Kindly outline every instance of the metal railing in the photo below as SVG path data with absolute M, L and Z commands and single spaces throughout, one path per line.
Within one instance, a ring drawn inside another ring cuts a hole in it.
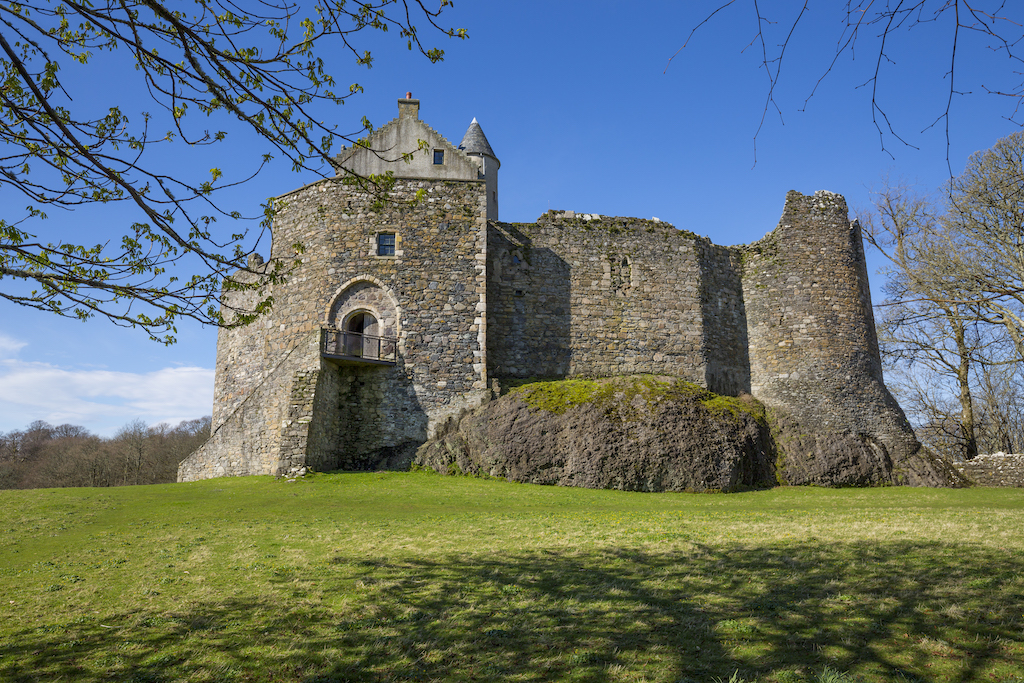
M 364 334 L 327 328 L 323 328 L 321 336 L 321 352 L 324 356 L 342 359 L 360 360 L 374 362 L 397 363 L 397 339 Z

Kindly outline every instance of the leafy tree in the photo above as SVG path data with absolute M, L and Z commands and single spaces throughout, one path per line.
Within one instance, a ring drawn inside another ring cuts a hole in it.
M 277 0 L 241 5 L 225 0 L 193 0 L 179 3 L 139 0 L 95 4 L 76 0 L 30 0 L 21 2 L 0 1 L 0 187 L 5 188 L 4 213 L 0 220 L 0 298 L 72 318 L 103 316 L 116 324 L 142 328 L 155 339 L 173 343 L 176 322 L 181 316 L 219 325 L 247 323 L 270 306 L 263 286 L 283 276 L 283 265 L 250 265 L 242 214 L 220 204 L 221 191 L 250 179 L 276 155 L 291 161 L 293 169 L 332 173 L 331 152 L 339 139 L 355 141 L 324 121 L 322 106 L 342 104 L 363 87 L 337 83 L 326 57 L 346 50 L 357 65 L 369 67 L 374 59 L 364 45 L 375 33 L 396 32 L 404 45 L 437 62 L 444 51 L 421 44 L 418 22 L 451 37 L 466 38 L 465 30 L 440 27 L 439 14 L 452 0 L 436 0 L 432 9 L 422 0 L 319 0 L 303 5 Z M 255 135 L 263 145 L 252 161 L 251 176 L 228 179 L 220 168 L 212 168 L 201 177 L 183 177 L 167 171 L 157 156 L 160 147 L 176 146 L 178 153 L 223 142 L 229 133 Z M 116 203 L 130 204 L 140 218 L 99 245 L 42 237 L 48 230 L 44 221 L 53 211 Z M 90 110 L 76 81 L 86 67 L 109 60 L 132 67 L 148 94 L 151 111 L 126 111 L 114 103 L 97 114 Z M 222 287 L 255 291 L 252 308 L 221 313 L 217 305 Z M 268 200 L 261 219 L 266 227 L 276 207 Z M 229 277 L 239 268 L 249 276 Z

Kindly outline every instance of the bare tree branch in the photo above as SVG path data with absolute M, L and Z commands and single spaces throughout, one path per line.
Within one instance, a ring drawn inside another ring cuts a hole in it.
M 924 25 L 950 23 L 951 30 L 947 41 L 949 67 L 943 76 L 949 80 L 944 108 L 925 130 L 943 120 L 945 127 L 947 165 L 952 173 L 949 157 L 951 114 L 954 104 L 954 96 L 971 94 L 958 88 L 958 68 L 963 58 L 965 32 L 976 34 L 989 42 L 987 49 L 1005 53 L 1009 62 L 1020 65 L 1024 58 L 1018 51 L 1022 38 L 1022 8 L 1015 6 L 1009 10 L 1006 0 L 848 0 L 836 16 L 843 28 L 838 31 L 835 52 L 822 60 L 827 64 L 811 87 L 799 110 L 804 111 L 824 81 L 831 76 L 841 57 L 855 58 L 858 44 L 867 41 L 874 56 L 872 73 L 855 88 L 871 86 L 870 107 L 872 121 L 878 133 L 880 148 L 892 157 L 886 141 L 891 138 L 908 147 L 917 149 L 895 126 L 882 102 L 879 85 L 890 70 L 898 73 L 899 67 L 889 55 L 889 44 L 903 39 L 908 31 L 921 31 Z M 809 0 L 802 3 L 793 18 L 780 22 L 771 20 L 761 7 L 765 0 L 748 0 L 756 18 L 756 34 L 751 44 L 757 43 L 761 48 L 760 62 L 769 78 L 764 106 L 754 134 L 756 164 L 756 142 L 763 129 L 769 109 L 774 108 L 782 120 L 782 108 L 776 99 L 789 49 L 797 38 L 797 29 L 812 7 Z M 1013 112 L 1007 119 L 1015 121 L 1024 101 L 1024 75 L 1019 66 L 999 76 L 1015 80 L 1013 88 L 983 87 L 986 93 L 1003 95 L 1015 100 Z M 714 20 L 727 21 L 724 10 L 736 4 L 736 0 L 729 0 L 718 5 L 692 28 L 682 46 L 670 59 L 669 63 L 689 45 L 694 35 Z M 835 12 L 833 3 L 818 2 L 813 7 Z M 792 12 L 792 3 L 781 3 L 776 12 Z M 877 35 L 865 35 L 865 29 L 877 26 Z

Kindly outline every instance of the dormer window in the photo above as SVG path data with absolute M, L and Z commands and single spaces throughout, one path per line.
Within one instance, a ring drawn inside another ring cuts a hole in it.
M 435 149 L 433 152 L 433 165 L 444 165 L 444 150 Z

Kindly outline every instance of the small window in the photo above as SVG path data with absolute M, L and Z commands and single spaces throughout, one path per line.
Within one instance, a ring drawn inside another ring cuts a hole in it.
M 433 150 L 433 165 L 444 165 L 444 150 Z
M 396 235 L 393 233 L 379 233 L 377 239 L 377 256 L 394 256 L 396 248 Z

